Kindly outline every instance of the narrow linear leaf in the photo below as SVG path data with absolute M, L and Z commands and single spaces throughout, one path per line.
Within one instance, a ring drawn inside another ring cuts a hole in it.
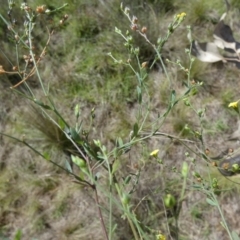
M 73 173 L 72 167 L 71 166 L 68 160 L 66 160 L 65 163 L 66 168 L 69 172 Z
M 142 85 L 142 79 L 140 75 L 138 74 L 140 73 L 136 73 L 137 79 L 140 86 Z
M 35 99 L 34 102 L 38 105 L 44 108 L 44 109 L 53 110 L 49 105 L 47 105 L 40 101 Z
M 174 104 L 176 97 L 176 91 L 174 90 L 172 90 L 171 95 L 171 100 L 172 106 Z
M 131 176 L 129 174 L 124 180 L 124 184 L 126 185 L 130 182 L 131 178 Z
M 123 146 L 123 142 L 121 137 L 120 136 L 117 140 L 117 143 L 119 147 L 122 147 Z
M 80 108 L 79 104 L 77 104 L 74 109 L 74 113 L 76 118 L 78 119 L 80 115 Z
M 111 232 L 114 233 L 117 228 L 117 224 L 114 224 L 113 228 L 112 228 Z
M 138 101 L 140 104 L 142 101 L 142 92 L 140 87 L 138 85 L 137 87 Z
M 202 186 L 194 184 L 194 185 L 191 186 L 195 189 L 202 189 Z
M 135 123 L 133 129 L 133 135 L 134 137 L 138 135 L 139 128 L 137 123 Z
M 216 202 L 215 202 L 209 198 L 206 198 L 207 203 L 213 206 L 217 206 Z
M 189 88 L 184 94 L 184 96 L 188 95 L 191 90 L 191 88 Z M 187 84 L 186 87 L 188 87 Z

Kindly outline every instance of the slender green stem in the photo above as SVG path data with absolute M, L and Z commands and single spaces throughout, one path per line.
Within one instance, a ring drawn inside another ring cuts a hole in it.
M 29 49 L 31 57 L 31 58 L 33 61 L 36 73 L 37 73 L 38 81 L 39 79 L 40 84 L 45 96 L 47 96 L 47 93 L 43 84 L 43 82 L 40 75 L 37 64 L 35 58 L 34 54 L 32 48 L 33 50 L 32 41 L 32 34 L 33 24 L 31 20 L 31 18 L 29 18 L 28 36 L 29 45 Z
M 213 199 L 214 199 L 214 203 L 215 202 L 217 207 L 222 219 L 223 225 L 229 236 L 231 240 L 234 240 L 228 226 L 224 216 L 221 208 L 215 195 L 213 191 L 211 194 Z
M 60 7 L 50 11 L 50 10 L 46 13 L 50 14 L 56 12 L 66 7 L 67 5 L 68 7 L 68 3 L 64 3 L 66 4 L 62 4 L 64 5 Z
M 164 75 L 165 74 L 168 81 L 170 85 L 170 88 L 172 84 L 167 70 L 165 65 L 160 54 L 159 50 L 154 46 L 154 49 L 158 57 L 158 59 L 159 59 L 164 71 Z
M 126 216 L 131 229 L 134 236 L 134 238 L 135 240 L 139 240 L 139 237 L 136 230 L 134 225 L 132 221 L 129 216 L 131 213 L 129 211 L 128 207 L 124 204 L 122 202 L 122 206 L 124 210 Z M 118 196 L 121 198 L 123 194 L 118 184 L 119 183 L 115 183 L 115 187 L 118 193 Z
M 99 202 L 99 200 L 96 186 L 94 187 L 95 199 L 98 211 L 98 216 L 99 214 L 101 224 L 106 240 L 109 240 L 108 234 L 106 228 L 103 217 Z M 111 232 L 111 229 L 110 230 Z
M 112 197 L 113 178 L 112 167 L 109 162 L 109 160 L 106 154 L 105 155 L 105 151 L 102 151 L 104 156 L 105 162 L 107 165 L 108 172 L 109 184 L 109 240 L 113 239 L 112 238 L 112 214 L 113 214 L 112 209 L 113 205 L 112 207 L 113 202 L 112 204 L 112 199 L 113 195 Z

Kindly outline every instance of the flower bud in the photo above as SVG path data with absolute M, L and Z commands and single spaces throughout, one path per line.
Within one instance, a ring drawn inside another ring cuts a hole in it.
M 133 16 L 132 21 L 133 24 L 137 24 L 138 20 L 139 19 L 135 16 Z
M 148 64 L 148 62 L 143 62 L 141 65 L 142 68 L 146 68 Z
M 135 31 L 138 29 L 138 28 L 137 24 L 132 24 L 131 27 L 132 30 Z
M 167 194 L 164 198 L 164 203 L 167 208 L 172 208 L 176 205 L 176 201 L 175 197 L 171 194 Z
M 45 7 L 46 9 L 45 5 L 41 5 L 43 6 L 39 6 L 36 8 L 36 12 L 40 14 L 45 13 Z
M 147 27 L 142 27 L 141 32 L 145 34 L 147 31 Z
M 131 195 L 127 194 L 124 193 L 121 199 L 122 204 L 125 205 L 125 206 L 129 204 L 130 200 L 130 196 Z

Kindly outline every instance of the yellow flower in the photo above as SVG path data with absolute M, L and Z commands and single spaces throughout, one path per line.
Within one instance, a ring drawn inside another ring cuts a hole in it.
M 238 101 L 232 102 L 228 105 L 228 107 L 237 108 L 238 108 L 238 104 L 239 100 Z
M 160 149 L 157 149 L 153 151 L 150 153 L 150 156 L 155 157 L 157 157 L 159 150 Z
M 157 236 L 156 234 L 156 239 L 159 240 L 166 240 L 166 237 L 162 234 L 158 234 Z
M 184 12 L 183 12 L 179 14 L 178 13 L 177 18 L 182 19 L 186 17 L 186 13 Z
M 185 17 L 186 15 L 185 11 L 184 13 L 183 11 L 180 15 L 180 17 Z

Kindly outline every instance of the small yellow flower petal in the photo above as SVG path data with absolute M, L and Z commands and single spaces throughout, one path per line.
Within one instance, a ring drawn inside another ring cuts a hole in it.
M 183 12 L 180 14 L 180 18 L 181 16 L 182 18 L 186 16 L 186 14 L 187 13 Z
M 178 13 L 176 17 L 179 19 L 182 19 L 186 17 L 186 13 L 184 12 L 183 12 L 179 14 Z
M 231 102 L 228 106 L 228 107 L 237 108 L 238 106 L 238 101 L 234 102 Z
M 156 239 L 159 240 L 166 240 L 166 237 L 164 235 L 160 234 L 158 234 L 157 236 L 156 234 Z
M 150 156 L 157 157 L 159 150 L 160 149 L 157 149 L 153 151 L 150 153 Z

